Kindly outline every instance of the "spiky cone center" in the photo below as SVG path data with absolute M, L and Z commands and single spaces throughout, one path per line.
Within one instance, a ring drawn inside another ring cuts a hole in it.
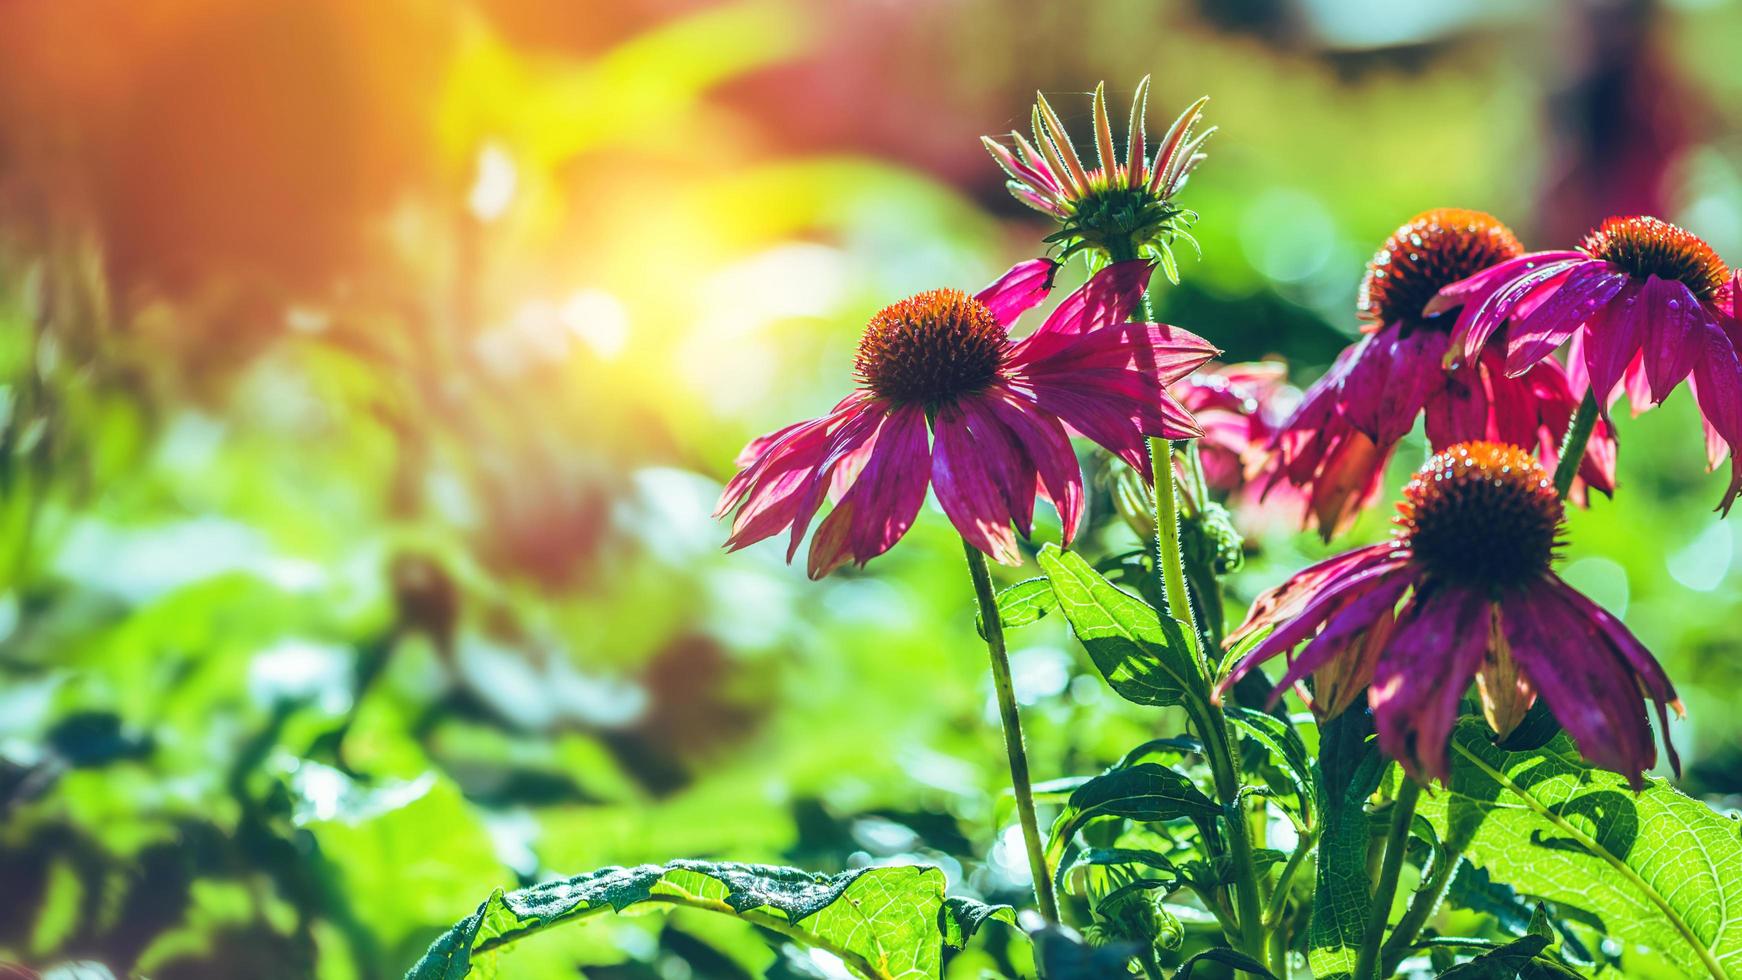
M 870 319 L 860 343 L 854 366 L 862 385 L 895 404 L 919 404 L 935 408 L 986 388 L 996 380 L 1011 343 L 1003 326 L 985 304 L 960 290 L 941 289 L 924 292 L 886 307 Z
M 1586 254 L 1609 263 L 1641 281 L 1654 274 L 1660 279 L 1681 281 L 1699 300 L 1708 301 L 1715 297 L 1728 278 L 1728 270 L 1720 257 L 1699 237 L 1671 223 L 1649 216 L 1610 217 L 1586 236 L 1579 247 Z
M 1549 570 L 1565 511 L 1549 476 L 1533 456 L 1519 447 L 1489 442 L 1468 442 L 1456 444 L 1431 458 L 1405 488 L 1396 523 L 1398 536 L 1430 579 L 1494 590 L 1520 585 Z
M 1444 287 L 1525 252 L 1522 245 L 1510 229 L 1494 217 L 1480 211 L 1448 208 L 1424 211 L 1396 230 L 1382 245 L 1369 264 L 1358 295 L 1357 310 L 1363 318 L 1376 323 L 1420 320 L 1424 306 Z

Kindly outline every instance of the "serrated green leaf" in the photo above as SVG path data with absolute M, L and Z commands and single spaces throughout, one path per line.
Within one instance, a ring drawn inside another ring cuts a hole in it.
M 1183 704 L 1188 697 L 1201 697 L 1204 685 L 1185 634 L 1176 621 L 1113 585 L 1080 556 L 1049 545 L 1042 548 L 1037 559 L 1047 577 L 1060 608 L 1097 667 L 1118 694 L 1138 704 L 1164 706 Z
M 1564 736 L 1535 751 L 1507 752 L 1494 746 L 1482 722 L 1468 719 L 1453 732 L 1452 783 L 1442 792 L 1423 797 L 1422 809 L 1450 843 L 1461 844 L 1467 857 L 1523 893 L 1594 912 L 1617 939 L 1653 948 L 1691 977 L 1742 977 L 1742 839 L 1738 823 L 1654 778 L 1636 795 L 1623 777 L 1585 765 Z
M 856 973 L 877 980 L 939 977 L 944 944 L 962 945 L 988 918 L 1014 922 L 1010 908 L 944 897 L 944 875 L 938 868 L 907 866 L 859 869 L 828 877 L 786 867 L 676 860 L 668 864 L 608 868 L 510 893 L 496 891 L 470 916 L 434 942 L 405 980 L 460 980 L 469 974 L 476 957 L 543 929 L 603 911 L 621 912 L 635 905 L 661 902 L 734 915 L 841 956 Z
M 1052 590 L 1046 578 L 1036 577 L 1010 585 L 997 593 L 996 600 L 1000 621 L 1005 630 L 1029 625 L 1043 618 L 1056 605 Z M 981 638 L 985 639 L 985 627 L 983 619 L 976 613 L 976 628 Z
M 1350 977 L 1367 927 L 1371 902 L 1366 865 L 1370 836 L 1364 802 L 1375 791 L 1388 764 L 1372 742 L 1373 727 L 1370 712 L 1354 707 L 1321 726 L 1319 767 L 1322 796 L 1318 803 L 1321 826 L 1314 901 L 1308 932 L 1308 958 L 1314 976 L 1325 980 Z

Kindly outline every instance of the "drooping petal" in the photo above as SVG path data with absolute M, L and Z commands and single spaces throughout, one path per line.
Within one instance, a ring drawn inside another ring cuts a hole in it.
M 1655 763 L 1655 751 L 1638 684 L 1593 624 L 1579 616 L 1559 598 L 1549 580 L 1544 579 L 1508 593 L 1502 601 L 1502 625 L 1516 663 L 1545 700 L 1552 714 L 1574 739 L 1583 755 L 1593 764 L 1625 774 L 1638 786 L 1640 773 Z
M 1050 502 L 1060 514 L 1063 541 L 1068 545 L 1074 539 L 1083 515 L 1084 493 L 1080 468 L 1063 425 L 1055 418 L 1038 410 L 1033 404 L 1009 389 L 996 387 L 988 392 L 986 406 L 1019 441 L 1035 471 L 1040 494 Z
M 1708 459 L 1712 458 L 1712 433 L 1728 446 L 1731 459 L 1731 479 L 1718 509 L 1727 514 L 1742 488 L 1742 458 L 1738 457 L 1737 449 L 1742 446 L 1742 360 L 1723 330 L 1713 327 L 1705 330 L 1702 340 L 1703 350 L 1695 366 L 1690 385 L 1708 429 Z
M 787 561 L 791 562 L 796 555 L 803 537 L 826 495 L 839 503 L 852 491 L 843 484 L 848 475 L 841 472 L 844 467 L 854 473 L 854 486 L 876 454 L 876 445 L 888 428 L 891 411 L 885 403 L 878 402 L 869 405 L 863 413 L 844 424 L 831 439 L 827 453 L 818 467 L 819 479 L 811 485 L 794 512 L 787 550 Z
M 1379 651 L 1367 648 L 1367 634 L 1377 625 L 1392 622 L 1395 606 L 1415 580 L 1413 573 L 1400 562 L 1390 566 L 1361 593 L 1350 598 L 1327 619 L 1323 628 L 1293 661 L 1271 694 L 1271 705 L 1290 687 L 1325 667 L 1334 659 L 1348 658 L 1369 659 Z M 1345 707 L 1352 696 L 1371 682 L 1375 661 L 1358 664 L 1344 664 L 1339 677 L 1338 691 L 1325 693 Z
M 896 409 L 885 418 L 876 437 L 878 444 L 857 480 L 814 533 L 807 567 L 811 578 L 820 579 L 850 560 L 861 566 L 890 549 L 912 525 L 924 500 L 930 466 L 924 411 L 918 407 L 908 406 Z
M 1376 589 L 1388 591 L 1395 587 L 1397 592 L 1391 594 L 1393 602 L 1408 582 L 1397 583 L 1395 573 L 1407 566 L 1405 558 L 1390 558 L 1323 582 L 1322 587 L 1312 594 L 1293 617 L 1276 624 L 1275 629 L 1242 658 L 1217 689 L 1224 692 L 1254 667 L 1278 655 L 1291 651 L 1314 634 L 1331 617 L 1346 607 L 1348 603 Z
M 994 393 L 1004 389 L 995 387 L 984 392 L 960 398 L 954 407 L 961 417 L 961 421 L 976 441 L 1009 448 L 1007 452 L 982 453 L 982 460 L 1004 499 L 1016 529 L 1025 537 L 1032 536 L 1033 514 L 1038 485 L 1036 470 L 1023 442 L 991 408 L 997 399 Z
M 1019 263 L 1011 268 L 998 279 L 977 293 L 975 298 L 990 309 L 996 319 L 1007 329 L 1014 323 L 1019 315 L 1043 301 L 1051 290 L 1059 265 L 1051 259 L 1039 258 Z
M 1065 298 L 1038 330 L 1017 342 L 1010 352 L 1007 363 L 1017 365 L 1048 356 L 1077 337 L 1095 330 L 1127 322 L 1140 307 L 1151 276 L 1152 264 L 1145 260 L 1132 260 L 1112 264 L 1094 275 L 1089 281 Z
M 1652 401 L 1661 402 L 1675 386 L 1690 373 L 1701 352 L 1704 330 L 1709 324 L 1704 321 L 1704 312 L 1687 286 L 1679 281 L 1661 279 L 1654 275 L 1647 278 L 1641 298 L 1649 320 L 1644 339 L 1644 369 Z
M 1445 333 L 1431 329 L 1404 330 L 1400 324 L 1388 324 L 1363 344 L 1363 351 L 1342 384 L 1342 409 L 1349 422 L 1380 446 L 1395 443 L 1411 430 L 1432 389 L 1445 379 L 1442 363 L 1447 341 Z
M 1312 480 L 1307 506 L 1322 538 L 1326 541 L 1348 529 L 1363 510 L 1374 502 L 1381 491 L 1384 472 L 1394 447 L 1377 445 L 1363 434 L 1350 429 L 1327 453 L 1319 471 Z
M 1629 282 L 1610 304 L 1589 318 L 1589 325 L 1583 336 L 1583 350 L 1585 371 L 1600 406 L 1607 408 L 1612 394 L 1621 382 L 1629 366 L 1640 351 L 1650 319 L 1649 308 L 1642 300 L 1643 286 Z
M 996 433 L 974 432 L 957 406 L 945 406 L 935 415 L 931 478 L 939 503 L 955 527 L 969 543 L 1005 565 L 1020 565 L 1021 558 L 1011 526 L 1012 516 L 1003 487 L 1003 473 L 1012 467 L 1009 460 L 1014 449 Z
M 1369 696 L 1381 750 L 1398 761 L 1413 778 L 1447 778 L 1447 745 L 1461 699 L 1482 662 L 1489 639 L 1489 597 L 1481 591 L 1444 584 L 1425 595 L 1419 593 L 1401 615 L 1376 668 Z
M 1628 283 L 1627 277 L 1602 263 L 1590 263 L 1572 268 L 1550 297 L 1527 316 L 1515 321 L 1511 327 L 1505 368 L 1508 374 L 1517 376 L 1561 346 L 1577 328 L 1589 321 L 1595 321 L 1605 307 Z
M 1228 644 L 1235 644 L 1259 628 L 1278 625 L 1297 616 L 1329 581 L 1354 575 L 1368 567 L 1391 560 L 1396 550 L 1391 543 L 1381 543 L 1338 554 L 1301 570 L 1280 585 L 1261 594 L 1252 602 L 1246 621 L 1228 637 Z

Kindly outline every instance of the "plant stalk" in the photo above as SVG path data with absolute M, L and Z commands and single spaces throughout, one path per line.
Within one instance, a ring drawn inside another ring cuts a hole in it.
M 1060 919 L 1034 806 L 1029 767 L 997 603 L 985 555 L 964 539 L 963 543 L 974 586 L 990 659 L 1014 795 L 1039 910 L 1046 921 L 1056 925 Z
M 1379 879 L 1373 896 L 1369 923 L 1353 974 L 1353 980 L 1377 980 L 1380 954 L 1391 907 L 1396 891 L 1420 792 L 1420 785 L 1405 775 L 1393 804 L 1392 822 L 1386 841 Z
M 1381 968 L 1383 975 L 1390 976 L 1409 955 L 1416 937 L 1443 900 L 1462 858 L 1461 851 L 1448 847 L 1438 853 L 1427 881 L 1416 893 L 1381 949 Z
M 1579 469 L 1598 414 L 1598 404 L 1594 393 L 1588 389 L 1571 421 L 1561 448 L 1554 475 L 1554 484 L 1559 497 L 1566 498 Z

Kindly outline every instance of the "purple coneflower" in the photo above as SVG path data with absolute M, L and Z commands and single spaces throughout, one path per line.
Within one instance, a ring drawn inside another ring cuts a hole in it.
M 1116 149 L 1104 89 L 1098 84 L 1093 99 L 1095 166 L 1086 164 L 1054 109 L 1039 93 L 1031 117 L 1034 143 L 1015 131 L 1010 134 L 1013 148 L 983 136 L 984 145 L 1010 178 L 1007 185 L 1018 200 L 1060 221 L 1061 229 L 1046 239 L 1062 246 L 1061 259 L 1089 249 L 1117 258 L 1151 257 L 1160 263 L 1171 280 L 1179 278 L 1170 247 L 1177 238 L 1191 239 L 1185 228 L 1195 216 L 1170 200 L 1205 156 L 1200 150 L 1215 128 L 1193 135 L 1208 97 L 1197 100 L 1178 117 L 1151 155 L 1147 153 L 1144 123 L 1150 79 L 1146 76 L 1138 85 L 1131 107 L 1125 153 L 1121 156 Z
M 1492 440 L 1535 448 L 1552 468 L 1578 400 L 1565 371 L 1554 361 L 1542 361 L 1517 378 L 1502 370 L 1498 356 L 1481 357 L 1449 370 L 1445 365 L 1453 321 L 1432 304 L 1442 288 L 1480 271 L 1508 263 L 1524 250 L 1508 227 L 1482 211 L 1437 208 L 1416 216 L 1388 238 L 1368 265 L 1357 306 L 1367 335 L 1342 353 L 1326 375 L 1313 385 L 1274 440 L 1277 455 L 1268 484 L 1296 486 L 1306 498 L 1305 517 L 1327 539 L 1345 529 L 1378 495 L 1384 471 L 1396 445 L 1423 413 L 1429 445 L 1436 450 L 1464 440 Z M 1587 445 L 1573 493 L 1581 501 L 1586 486 L 1608 493 L 1613 489 L 1613 438 L 1602 424 Z
M 970 544 L 1002 563 L 1021 563 L 1011 525 L 1029 534 L 1037 495 L 1058 509 L 1067 543 L 1074 535 L 1082 512 L 1083 482 L 1068 436 L 1081 434 L 1146 472 L 1145 437 L 1194 438 L 1202 431 L 1166 389 L 1217 353 L 1203 338 L 1169 325 L 1128 321 L 1140 303 L 1153 267 L 1146 260 L 1112 264 L 1064 300 L 1034 333 L 1016 340 L 1008 332 L 1018 315 L 1043 300 L 1058 266 L 1047 259 L 1022 263 L 975 296 L 953 289 L 932 290 L 891 305 L 870 319 L 854 362 L 860 386 L 824 417 L 794 424 L 751 442 L 737 460 L 743 468 L 724 489 L 717 514 L 737 509 L 727 547 L 735 550 L 790 528 L 789 561 L 826 496 L 835 504 L 812 538 L 807 570 L 818 579 L 851 560 L 861 565 L 892 547 L 913 524 L 930 485 L 952 523 Z
M 1474 360 L 1506 326 L 1504 368 L 1510 376 L 1526 373 L 1565 343 L 1575 391 L 1583 394 L 1587 386 L 1603 413 L 1625 391 L 1636 413 L 1661 401 L 1684 379 L 1688 378 L 1708 431 L 1708 445 L 1735 446 L 1742 435 L 1742 363 L 1725 320 L 1734 321 L 1731 276 L 1724 263 L 1702 239 L 1675 225 L 1650 216 L 1610 217 L 1574 250 L 1523 254 L 1443 290 L 1429 309 L 1446 309 L 1462 303 L 1452 356 Z M 1719 508 L 1727 512 L 1742 487 L 1742 463 L 1732 457 L 1732 478 Z M 1713 468 L 1723 455 L 1721 450 L 1711 458 Z
M 1682 712 L 1672 685 L 1652 656 L 1622 623 L 1563 582 L 1550 568 L 1565 512 L 1547 474 L 1530 453 L 1515 446 L 1471 441 L 1435 455 L 1405 489 L 1393 540 L 1346 553 L 1306 569 L 1259 599 L 1231 642 L 1267 627 L 1272 630 L 1236 666 L 1218 690 L 1225 692 L 1244 672 L 1280 654 L 1290 655 L 1290 666 L 1272 696 L 1313 676 L 1309 702 L 1322 719 L 1341 713 L 1365 688 L 1382 749 L 1416 778 L 1447 776 L 1447 741 L 1470 681 L 1475 680 L 1487 719 L 1499 736 L 1510 734 L 1539 695 L 1591 762 L 1629 776 L 1636 786 L 1657 755 L 1641 694 L 1655 702 L 1660 720 L 1667 724 L 1667 706 Z M 1672 765 L 1680 765 L 1666 738 Z

